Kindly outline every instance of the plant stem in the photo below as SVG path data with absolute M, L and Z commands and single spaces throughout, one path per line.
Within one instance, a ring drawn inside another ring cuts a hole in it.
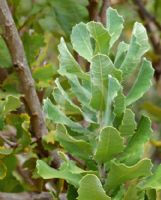
M 89 4 L 87 8 L 89 13 L 89 17 L 91 21 L 93 20 L 94 21 L 98 21 L 98 16 L 99 12 L 98 14 L 98 8 L 99 0 L 89 0 Z
M 105 183 L 106 173 L 105 167 L 104 164 L 98 164 L 98 168 L 100 179 L 103 185 Z
M 110 0 L 103 0 L 101 9 L 100 14 L 100 20 L 104 26 L 105 24 L 106 26 L 107 21 L 106 16 L 106 11 L 107 9 L 110 5 Z

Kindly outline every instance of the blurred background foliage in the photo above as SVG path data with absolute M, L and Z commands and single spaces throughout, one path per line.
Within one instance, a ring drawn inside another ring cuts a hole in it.
M 54 81 L 57 76 L 58 62 L 58 53 L 57 46 L 62 36 L 70 47 L 70 35 L 72 27 L 76 24 L 82 21 L 87 22 L 91 20 L 101 21 L 101 13 L 103 1 L 99 0 L 8 0 L 9 5 L 24 46 L 27 58 L 34 78 L 36 83 L 37 92 L 41 103 L 44 98 L 51 96 L 54 86 Z M 39 154 L 39 150 L 36 145 L 35 140 L 30 130 L 29 116 L 24 110 L 23 98 L 21 92 L 21 86 L 16 74 L 13 69 L 10 55 L 3 39 L 0 36 L 0 147 L 0 157 L 3 162 L 0 162 L 1 167 L 0 174 L 0 179 L 5 178 L 0 181 L 0 190 L 7 192 L 14 192 L 26 190 L 31 191 L 39 191 L 43 186 L 43 180 L 35 179 L 30 177 L 37 177 L 36 172 L 31 176 L 37 158 Z M 155 163 L 161 163 L 161 71 L 161 0 L 110 0 L 110 6 L 119 10 L 117 11 L 125 18 L 125 30 L 120 39 L 129 40 L 134 22 L 138 21 L 142 22 L 145 26 L 149 35 L 151 48 L 146 56 L 152 61 L 155 72 L 153 86 L 149 91 L 134 107 L 139 118 L 141 113 L 145 113 L 149 115 L 153 123 L 153 136 L 150 144 L 148 143 L 146 147 L 146 153 L 152 158 Z M 52 130 L 44 139 L 44 143 L 48 150 L 56 146 L 52 136 Z M 88 70 L 88 64 L 74 52 L 75 59 L 82 64 L 82 67 Z M 15 153 L 19 153 L 18 157 L 24 159 L 16 159 Z M 62 183 L 59 183 L 59 188 L 61 191 Z M 10 177 L 10 186 L 7 185 L 9 179 Z M 131 77 L 131 82 L 126 86 L 128 87 L 131 83 L 133 79 Z M 17 164 L 18 160 L 24 161 Z M 53 127 L 50 123 L 48 127 Z M 13 185 L 11 182 L 13 179 Z

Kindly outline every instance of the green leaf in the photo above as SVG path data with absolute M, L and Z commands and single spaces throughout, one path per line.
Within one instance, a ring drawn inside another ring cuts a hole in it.
M 11 111 L 14 111 L 21 106 L 21 102 L 20 99 L 14 96 L 7 96 L 7 97 L 4 104 L 3 111 L 3 115 L 5 115 Z
M 30 124 L 30 117 L 26 114 L 20 114 L 22 115 L 18 115 L 17 117 L 19 121 L 17 123 L 19 124 L 16 126 L 21 126 L 17 128 L 20 129 L 17 131 L 20 131 L 19 136 L 20 137 L 18 142 L 19 144 L 19 145 L 16 150 L 16 152 L 18 152 L 25 149 L 25 148 L 30 146 L 31 142 L 31 133 L 29 132 Z
M 118 14 L 117 10 L 114 9 L 110 7 L 107 10 L 106 16 L 107 20 L 107 30 L 108 30 L 111 37 L 110 43 L 110 47 L 114 46 L 113 45 L 120 36 L 121 33 L 124 26 L 123 25 L 124 21 L 123 17 Z
M 22 39 L 24 46 L 25 51 L 27 58 L 28 61 L 31 65 L 34 62 L 38 55 L 40 50 L 40 48 L 44 46 L 44 39 L 43 35 L 35 33 L 33 34 L 29 34 L 28 32 L 24 32 L 26 33 L 24 34 Z
M 3 116 L 0 116 L 0 130 L 3 130 L 4 129 L 4 125 L 5 125 Z
M 51 0 L 53 1 L 48 1 L 52 4 L 56 17 L 56 19 L 59 23 L 66 34 L 69 35 L 71 32 L 73 26 L 78 23 L 86 20 L 88 16 L 88 12 L 86 8 L 86 5 L 84 5 L 83 1 L 78 2 L 74 0 L 60 0 L 62 1 L 56 0 Z
M 41 5 L 39 6 L 44 6 L 47 2 L 47 0 L 36 0 L 36 4 Z
M 128 188 L 127 192 L 125 194 L 124 200 L 130 200 L 128 199 L 133 200 L 138 200 L 142 199 L 142 195 L 143 197 L 145 192 L 144 191 L 140 191 L 135 184 L 131 184 Z
M 67 195 L 67 199 L 70 200 L 76 200 L 77 196 L 78 196 L 76 188 L 72 185 L 68 185 Z
M 88 99 L 90 96 L 88 90 L 87 90 L 79 84 L 78 78 L 74 79 L 76 77 L 70 76 L 71 83 L 70 81 L 71 87 L 72 92 L 76 94 L 74 95 L 77 96 L 77 100 L 81 102 L 82 104 L 82 108 L 81 108 L 72 101 L 72 97 L 64 90 L 60 84 L 59 79 L 56 79 L 55 84 L 56 82 L 57 87 L 54 91 L 53 94 L 54 98 L 56 101 L 56 103 L 62 106 L 64 111 L 66 114 L 79 115 L 83 116 L 86 121 L 91 122 L 96 122 L 97 120 L 96 115 L 97 113 L 88 106 Z M 70 90 L 69 92 L 71 93 Z M 69 79 L 69 76 L 68 77 Z
M 116 116 L 120 117 L 124 112 L 126 107 L 125 104 L 125 97 L 122 92 L 123 91 L 119 91 L 117 94 L 117 95 L 114 100 L 114 112 Z
M 8 68 L 12 66 L 12 63 L 10 54 L 8 49 L 4 41 L 0 35 L 0 67 L 3 68 Z
M 83 114 L 81 109 L 75 104 L 74 104 L 72 100 L 71 93 L 68 94 L 66 89 L 66 93 L 63 87 L 61 92 L 58 88 L 55 88 L 52 94 L 52 95 L 54 99 L 56 104 L 59 104 L 59 106 L 63 112 L 64 112 L 66 116 L 69 116 L 75 119 L 77 119 L 82 118 Z M 64 92 L 64 96 L 63 94 Z M 69 98 L 69 102 L 68 100 Z
M 112 200 L 122 200 L 124 197 L 125 190 L 124 187 L 120 187 L 119 190 L 118 190 L 115 192 L 113 197 Z
M 3 162 L 7 168 L 6 175 L 4 178 L 5 179 L 0 180 L 0 188 L 1 192 L 8 192 L 13 193 L 20 192 L 24 191 L 24 189 L 22 185 L 20 185 L 19 181 L 16 179 L 14 175 L 16 175 L 12 172 L 15 172 L 18 164 L 16 156 L 12 155 L 9 155 L 3 158 Z M 9 183 L 11 184 L 8 184 Z
M 35 69 L 34 70 L 32 74 L 34 79 L 37 81 L 50 82 L 53 77 L 53 76 L 57 74 L 57 70 L 55 66 L 52 65 L 54 64 L 48 64 L 42 67 L 39 67 Z
M 52 104 L 52 102 L 47 98 L 44 102 L 44 111 L 46 114 L 48 119 L 52 120 L 53 121 L 58 124 L 64 124 L 72 128 L 81 129 L 82 129 L 84 128 L 80 126 L 82 125 L 77 124 L 79 123 L 74 122 L 63 113 L 56 105 Z
M 154 189 L 158 191 L 159 190 L 161 190 L 161 165 L 160 165 L 155 169 L 154 174 L 147 178 L 141 183 L 139 184 L 139 188 L 144 189 Z
M 91 65 L 91 71 L 90 69 L 91 74 L 91 78 L 93 82 L 95 82 L 96 85 L 104 87 L 102 85 L 104 82 L 107 83 L 107 79 L 108 75 L 109 75 L 113 76 L 119 80 L 121 80 L 121 71 L 115 68 L 114 65 L 109 57 L 105 55 L 101 54 L 97 54 L 92 58 Z M 107 85 L 106 86 L 107 88 Z
M 78 76 L 73 75 L 69 75 L 68 73 L 67 77 L 69 82 L 71 86 L 71 90 L 77 98 L 79 102 L 83 104 L 84 105 L 88 106 L 89 103 L 91 98 L 91 93 L 83 86 L 81 84 L 77 77 Z
M 114 117 L 112 109 L 112 105 L 113 101 L 116 96 L 118 91 L 122 89 L 122 87 L 118 81 L 118 80 L 114 78 L 110 75 L 108 77 L 108 90 L 106 100 L 106 105 L 104 117 L 103 121 L 104 123 L 102 124 L 107 125 L 108 125 L 112 124 L 113 118 Z
M 78 194 L 79 194 L 77 199 L 80 200 L 108 200 L 112 199 L 108 196 L 106 194 L 99 179 L 98 180 L 97 176 L 90 174 L 92 175 L 88 174 L 82 178 L 80 182 L 80 186 L 78 190 Z
M 13 73 L 9 74 L 8 75 L 5 80 L 4 80 L 2 85 L 3 89 L 4 90 L 11 95 L 12 94 L 17 96 L 21 94 L 19 92 L 18 94 L 18 89 L 20 86 L 20 80 L 19 80 L 16 72 L 11 72 Z M 5 93 L 0 93 L 3 94 L 5 95 Z
M 114 62 L 114 64 L 116 68 L 120 68 L 122 64 L 122 63 L 124 60 L 129 47 L 130 46 L 126 43 L 122 41 L 122 42 L 119 43 L 116 54 Z
M 107 98 L 107 92 L 108 80 L 108 76 L 111 75 L 117 78 L 117 79 L 121 79 L 121 72 L 115 68 L 112 62 L 108 56 L 102 54 L 98 54 L 92 58 L 91 64 L 91 68 L 90 73 L 91 73 L 92 91 L 92 96 L 91 103 L 90 103 L 95 109 L 102 110 L 105 106 L 105 105 Z M 99 99 L 98 97 L 99 95 Z
M 123 158 L 124 162 L 129 163 L 135 163 L 139 160 L 143 153 L 144 147 L 144 145 L 148 140 L 149 139 L 152 132 L 151 126 L 151 122 L 149 118 L 143 115 L 138 125 L 137 129 L 135 133 L 132 137 L 128 143 L 126 148 L 124 150 Z
M 19 146 L 18 149 L 21 145 L 21 147 L 25 147 L 29 145 L 31 141 L 31 136 L 29 131 L 30 123 L 30 117 L 26 114 L 16 114 L 12 113 L 8 115 L 7 114 L 6 123 L 8 124 L 15 127 L 17 132 L 17 136 L 16 134 L 17 139 L 19 139 L 19 143 L 18 141 Z
M 132 34 L 132 38 L 131 38 L 128 51 L 123 62 L 121 66 L 122 72 L 123 70 L 123 75 L 124 79 L 128 77 L 128 76 L 132 74 L 132 73 L 136 68 L 140 62 L 142 57 L 149 49 L 148 37 L 146 31 L 146 30 L 142 24 L 136 22 L 134 26 Z
M 67 47 L 63 38 L 62 37 L 59 46 L 58 44 L 59 55 L 59 59 L 60 67 L 58 71 L 62 76 L 66 76 L 67 73 L 77 75 L 78 78 L 85 79 L 89 79 L 88 75 L 87 74 L 83 72 L 81 68 L 72 55 L 69 51 Z
M 85 24 L 81 22 L 82 23 L 80 23 L 73 27 L 71 36 L 71 40 L 74 50 L 81 56 L 88 60 L 90 62 L 93 55 L 93 50 L 91 42 L 90 35 L 86 26 L 86 24 Z
M 111 189 L 114 190 L 122 184 L 124 183 L 125 184 L 126 182 L 136 178 L 141 178 L 146 177 L 151 175 L 151 171 L 152 165 L 151 161 L 148 159 L 145 159 L 141 160 L 137 163 L 135 165 L 129 166 L 126 165 L 121 163 L 117 163 L 113 161 L 110 167 L 110 171 L 108 175 L 107 184 L 106 183 L 107 188 L 111 190 Z
M 19 3 L 18 8 L 18 12 L 24 15 L 25 14 L 29 12 L 32 8 L 33 5 L 32 0 L 24 1 L 26 0 L 20 0 Z
M 49 145 L 52 145 L 52 144 L 54 145 L 55 144 L 55 131 L 51 131 L 49 132 L 46 135 L 44 135 L 42 139 L 43 139 L 43 142 L 46 142 L 44 143 L 45 145 L 48 146 L 48 143 Z M 47 144 L 47 145 L 46 144 Z M 53 147 L 53 146 L 52 146 Z
M 103 163 L 104 163 L 111 160 L 112 159 L 118 154 L 123 151 L 124 146 L 123 143 L 123 138 L 121 137 L 119 132 L 114 128 L 109 126 L 102 129 L 100 134 L 97 148 L 95 156 L 95 158 L 98 162 Z
M 146 197 L 150 200 L 156 200 L 157 198 L 157 191 L 154 189 L 147 189 L 146 192 Z
M 129 92 L 126 98 L 126 104 L 127 106 L 131 104 L 143 96 L 143 95 L 150 87 L 152 83 L 151 80 L 153 76 L 154 71 L 152 67 L 151 62 L 146 60 L 147 59 L 144 59 L 139 73 L 135 82 Z
M 93 108 L 88 105 L 83 105 L 85 106 L 82 106 L 83 115 L 85 120 L 88 122 L 94 123 L 98 123 L 98 120 L 97 111 L 96 111 L 93 109 L 91 109 Z
M 126 109 L 124 114 L 123 117 L 121 124 L 119 127 L 119 129 L 121 136 L 129 136 L 133 135 L 136 128 L 135 115 L 130 109 Z
M 109 46 L 110 38 L 111 38 L 108 32 L 103 26 L 102 24 L 97 22 L 92 21 L 88 23 L 87 22 L 87 27 L 92 37 L 93 39 L 94 37 L 95 43 L 95 50 L 94 52 L 95 54 L 100 53 L 105 54 L 107 55 L 109 50 Z
M 41 17 L 38 21 L 38 23 L 42 29 L 42 30 L 48 34 L 50 32 L 52 32 L 59 35 L 60 33 L 60 35 L 64 35 L 65 34 L 57 20 L 56 17 L 55 12 L 54 14 L 53 10 L 50 10 L 47 16 L 46 14 L 42 19 Z
M 89 159 L 89 158 L 92 154 L 92 149 L 90 144 L 85 141 L 81 139 L 78 140 L 73 137 L 69 135 L 65 127 L 61 125 L 58 125 L 56 131 L 56 140 L 59 141 L 60 145 L 66 150 L 70 153 L 75 156 L 77 156 L 83 159 Z
M 0 162 L 0 180 L 4 179 L 5 177 L 7 172 L 7 168 L 5 164 L 1 161 Z
M 60 96 L 61 100 L 60 98 L 59 101 L 62 100 L 60 101 L 64 100 L 61 98 L 64 98 L 70 105 L 70 110 L 72 108 L 73 111 L 74 109 L 77 113 L 82 114 L 83 114 L 81 109 L 75 104 L 73 102 L 70 98 L 66 91 L 63 89 L 60 83 L 58 77 L 55 81 L 55 83 L 57 87 L 57 88 L 61 94 Z
M 10 155 L 13 151 L 13 149 L 5 147 L 6 146 L 0 146 L 0 155 Z
M 81 174 L 85 172 L 85 171 L 81 169 L 76 166 L 75 165 L 72 161 L 64 162 L 58 170 L 54 169 L 47 165 L 44 161 L 40 160 L 38 160 L 36 166 L 38 174 L 44 179 L 52 179 L 57 178 L 66 180 L 69 183 L 75 186 L 76 187 L 78 187 L 80 181 L 83 175 Z

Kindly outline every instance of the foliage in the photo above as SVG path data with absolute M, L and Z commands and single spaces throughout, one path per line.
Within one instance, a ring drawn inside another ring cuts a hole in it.
M 135 22 L 131 34 L 131 25 L 137 14 L 129 6 L 131 2 L 118 6 L 118 10 L 126 16 L 126 20 L 114 9 L 109 7 L 106 15 L 107 23 L 104 27 L 100 22 L 89 21 L 89 5 L 87 0 L 26 0 L 8 0 L 17 27 L 22 40 L 29 65 L 35 82 L 38 95 L 43 106 L 43 110 L 49 132 L 40 141 L 36 138 L 31 125 L 32 118 L 30 112 L 26 106 L 20 82 L 15 72 L 13 72 L 11 57 L 4 40 L 0 36 L 0 150 L 0 192 L 40 192 L 48 190 L 52 193 L 54 199 L 61 199 L 62 192 L 70 200 L 88 200 L 92 199 L 113 200 L 150 200 L 157 199 L 157 193 L 161 188 L 161 165 L 152 165 L 151 151 L 147 153 L 150 142 L 156 146 L 161 147 L 160 141 L 156 141 L 152 133 L 150 117 L 155 123 L 161 119 L 160 103 L 156 102 L 158 97 L 154 98 L 154 90 L 150 90 L 151 102 L 147 101 L 148 97 L 144 95 L 151 86 L 154 73 L 150 60 L 155 63 L 158 58 L 152 51 L 145 28 L 141 23 Z M 160 20 L 159 1 L 147 4 L 148 9 L 156 15 Z M 3 72 L 8 73 L 4 77 Z M 58 49 L 55 48 L 59 42 Z M 59 68 L 58 65 L 57 56 L 59 60 Z M 100 1 L 99 10 L 102 2 Z
M 122 42 L 116 45 L 118 46 L 116 53 L 113 45 L 121 34 L 119 31 L 117 36 L 110 32 L 116 27 L 123 27 L 123 20 L 116 10 L 109 8 L 107 12 L 108 19 L 108 23 L 105 28 L 99 23 L 93 22 L 77 24 L 72 31 L 71 40 L 74 50 L 90 63 L 90 71 L 84 72 L 69 51 L 63 39 L 62 38 L 59 47 L 59 58 L 60 64 L 58 72 L 61 76 L 55 80 L 56 86 L 53 92 L 53 98 L 44 100 L 44 111 L 48 120 L 54 122 L 56 126 L 54 137 L 55 139 L 65 151 L 66 155 L 70 154 L 77 159 L 83 160 L 83 166 L 73 163 L 72 168 L 69 163 L 71 162 L 67 156 L 58 170 L 50 168 L 41 160 L 37 161 L 38 174 L 45 179 L 52 178 L 60 178 L 59 174 L 63 172 L 65 173 L 61 178 L 65 179 L 68 183 L 74 186 L 78 193 L 78 200 L 93 199 L 130 199 L 129 194 L 130 189 L 135 193 L 134 200 L 149 199 L 148 192 L 153 189 L 157 190 L 161 189 L 158 182 L 160 176 L 159 171 L 160 165 L 156 172 L 152 172 L 152 164 L 150 159 L 144 157 L 144 145 L 150 139 L 152 131 L 149 117 L 142 115 L 137 124 L 131 105 L 141 97 L 150 88 L 153 71 L 150 61 L 141 57 L 146 53 L 149 48 L 147 35 L 145 29 L 142 24 L 136 22 L 134 26 L 130 42 L 126 46 L 125 53 L 120 46 L 126 43 Z M 137 67 L 137 74 L 135 82 L 129 91 L 125 90 L 127 82 Z M 68 88 L 64 89 L 62 84 L 68 80 Z M 112 61 L 110 57 L 113 54 L 117 55 Z M 81 120 L 77 119 L 77 115 L 81 115 Z M 65 176 L 72 172 L 70 178 Z M 111 23 L 114 17 L 116 23 Z M 76 180 L 77 185 L 72 181 Z M 70 113 L 71 109 L 75 113 Z

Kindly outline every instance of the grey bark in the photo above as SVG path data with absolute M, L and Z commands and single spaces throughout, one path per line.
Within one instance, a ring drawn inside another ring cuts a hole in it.
M 0 200 L 53 200 L 52 196 L 47 192 L 37 193 L 29 193 L 25 192 L 21 193 L 6 193 L 0 192 Z
M 29 109 L 31 118 L 31 124 L 34 132 L 37 138 L 39 138 L 43 135 L 47 133 L 47 128 L 46 130 L 45 122 L 42 111 L 41 107 L 36 91 L 34 81 L 32 77 L 31 73 L 25 54 L 21 39 L 20 38 L 15 24 L 8 6 L 6 0 L 0 0 L 0 29 L 1 27 L 0 33 L 4 39 L 7 45 L 11 55 L 12 59 L 13 65 L 18 74 L 21 83 L 22 91 L 24 95 L 25 100 Z
M 28 193 L 30 192 L 14 193 L 10 193 L 0 192 L 0 200 L 57 200 L 57 199 L 52 197 L 52 196 L 49 192 L 33 193 L 35 192 Z M 64 194 L 60 194 L 59 196 L 59 200 L 67 200 L 66 195 Z

